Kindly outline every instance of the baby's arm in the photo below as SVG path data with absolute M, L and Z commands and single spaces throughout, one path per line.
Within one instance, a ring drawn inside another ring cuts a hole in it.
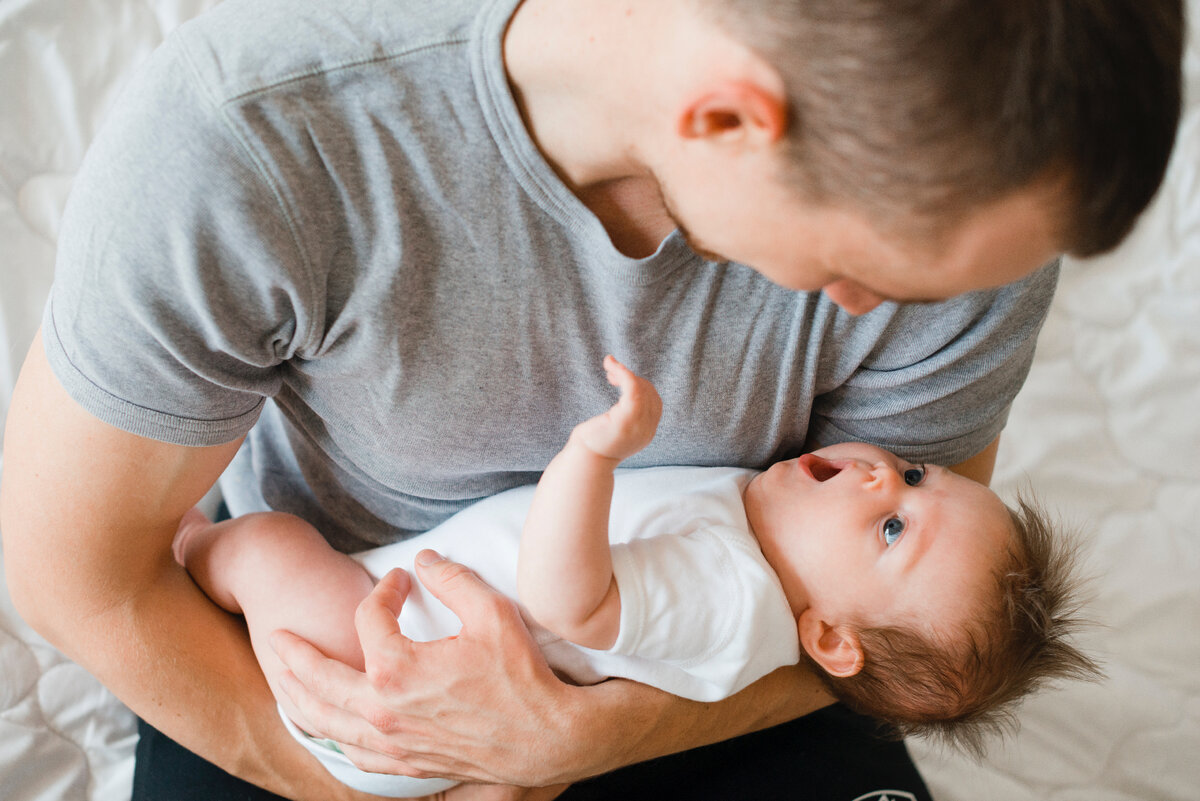
M 278 682 L 285 669 L 267 640 L 275 630 L 287 629 L 312 643 L 325 654 L 363 671 L 363 658 L 354 623 L 355 609 L 373 588 L 373 580 L 357 562 L 334 550 L 312 526 L 297 517 L 280 513 L 252 514 L 214 524 L 195 508 L 183 518 L 173 546 L 176 560 L 185 567 L 202 590 L 223 609 L 245 616 L 253 650 L 274 695 L 289 717 L 303 728 L 303 719 Z
M 621 398 L 606 412 L 576 426 L 563 450 L 551 461 L 538 484 L 522 534 L 518 567 L 518 589 L 521 602 L 537 622 L 565 639 L 590 648 L 607 649 L 616 641 L 620 616 L 620 599 L 613 573 L 608 535 L 609 513 L 613 489 L 613 471 L 621 461 L 643 449 L 653 438 L 661 413 L 661 401 L 652 383 L 637 376 L 610 355 L 603 360 L 609 382 L 621 390 Z

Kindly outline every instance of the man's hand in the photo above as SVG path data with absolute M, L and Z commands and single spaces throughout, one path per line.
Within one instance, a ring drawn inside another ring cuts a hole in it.
M 290 672 L 281 677 L 284 688 L 304 718 L 295 722 L 310 733 L 338 741 L 347 757 L 363 770 L 423 777 L 450 777 L 461 781 L 523 786 L 539 785 L 587 772 L 588 744 L 574 731 L 577 694 L 585 691 L 562 683 L 553 675 L 510 600 L 490 589 L 475 573 L 428 550 L 418 555 L 418 575 L 423 584 L 463 621 L 459 635 L 427 643 L 413 642 L 400 631 L 397 619 L 409 588 L 407 573 L 393 569 L 359 606 L 356 623 L 365 659 L 365 674 L 324 656 L 307 642 L 287 632 L 277 632 L 271 643 Z

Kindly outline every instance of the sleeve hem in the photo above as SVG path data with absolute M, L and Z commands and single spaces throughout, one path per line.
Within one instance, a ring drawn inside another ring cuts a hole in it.
M 172 444 L 193 447 L 207 447 L 231 442 L 249 431 L 257 419 L 265 402 L 265 398 L 259 398 L 252 408 L 231 417 L 214 420 L 187 418 L 143 407 L 114 395 L 94 383 L 72 363 L 55 331 L 48 303 L 41 334 L 43 345 L 50 367 L 70 397 L 89 413 L 101 421 L 132 434 Z
M 621 601 L 620 621 L 617 638 L 606 652 L 614 654 L 631 654 L 636 652 L 643 635 L 642 616 L 645 610 L 645 600 L 640 586 L 637 565 L 626 548 L 613 547 L 611 556 L 614 576 L 617 583 Z
M 925 443 L 903 443 L 871 439 L 872 443 L 904 459 L 925 461 L 944 466 L 949 466 L 966 461 L 981 452 L 1003 433 L 1011 405 L 1001 414 L 974 431 L 951 439 Z M 848 441 L 857 441 L 861 439 L 826 419 L 818 423 L 814 421 L 810 431 L 810 437 L 805 449 L 814 449 Z

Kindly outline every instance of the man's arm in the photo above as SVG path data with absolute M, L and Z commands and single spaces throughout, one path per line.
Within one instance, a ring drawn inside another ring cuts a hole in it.
M 17 384 L 6 429 L 4 466 L 0 488 L 0 520 L 8 585 L 17 609 L 34 628 L 97 677 L 147 722 L 226 770 L 292 799 L 325 799 L 353 797 L 286 735 L 241 623 L 212 604 L 172 559 L 171 542 L 180 518 L 208 490 L 235 453 L 238 442 L 203 449 L 174 446 L 125 433 L 92 417 L 69 397 L 49 368 L 39 335 L 34 342 Z
M 349 758 L 364 770 L 528 786 L 574 781 L 648 759 L 712 743 L 790 720 L 833 702 L 816 676 L 802 667 L 783 667 L 728 699 L 715 703 L 692 702 L 629 680 L 612 680 L 584 688 L 564 684 L 551 673 L 522 624 L 514 604 L 491 590 L 468 568 L 442 559 L 423 565 L 418 557 L 418 578 L 462 620 L 462 629 L 456 637 L 423 643 L 407 640 L 395 622 L 405 596 L 397 580 L 385 576 L 359 608 L 357 625 L 367 667 L 365 675 L 327 658 L 302 639 L 281 631 L 272 644 L 293 675 L 285 677 L 284 688 L 318 734 L 338 741 Z
M 994 470 L 1000 439 L 998 436 L 979 453 L 963 462 L 950 466 L 951 470 L 986 486 L 989 484 Z

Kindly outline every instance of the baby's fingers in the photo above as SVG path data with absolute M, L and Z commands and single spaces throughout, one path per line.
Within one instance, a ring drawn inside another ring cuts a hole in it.
M 606 372 L 611 383 L 619 388 L 621 396 L 605 416 L 614 428 L 614 435 L 631 454 L 648 444 L 656 429 L 661 415 L 662 403 L 657 391 L 651 382 L 636 375 L 612 356 L 605 358 Z
M 656 389 L 651 382 L 639 376 L 612 356 L 605 356 L 604 364 L 609 382 L 620 390 L 621 396 L 619 403 L 627 401 L 630 405 L 643 406 L 649 406 L 651 411 L 661 410 L 661 401 Z
M 610 354 L 604 358 L 603 364 L 609 383 L 622 390 L 622 394 L 640 379 L 627 367 Z

